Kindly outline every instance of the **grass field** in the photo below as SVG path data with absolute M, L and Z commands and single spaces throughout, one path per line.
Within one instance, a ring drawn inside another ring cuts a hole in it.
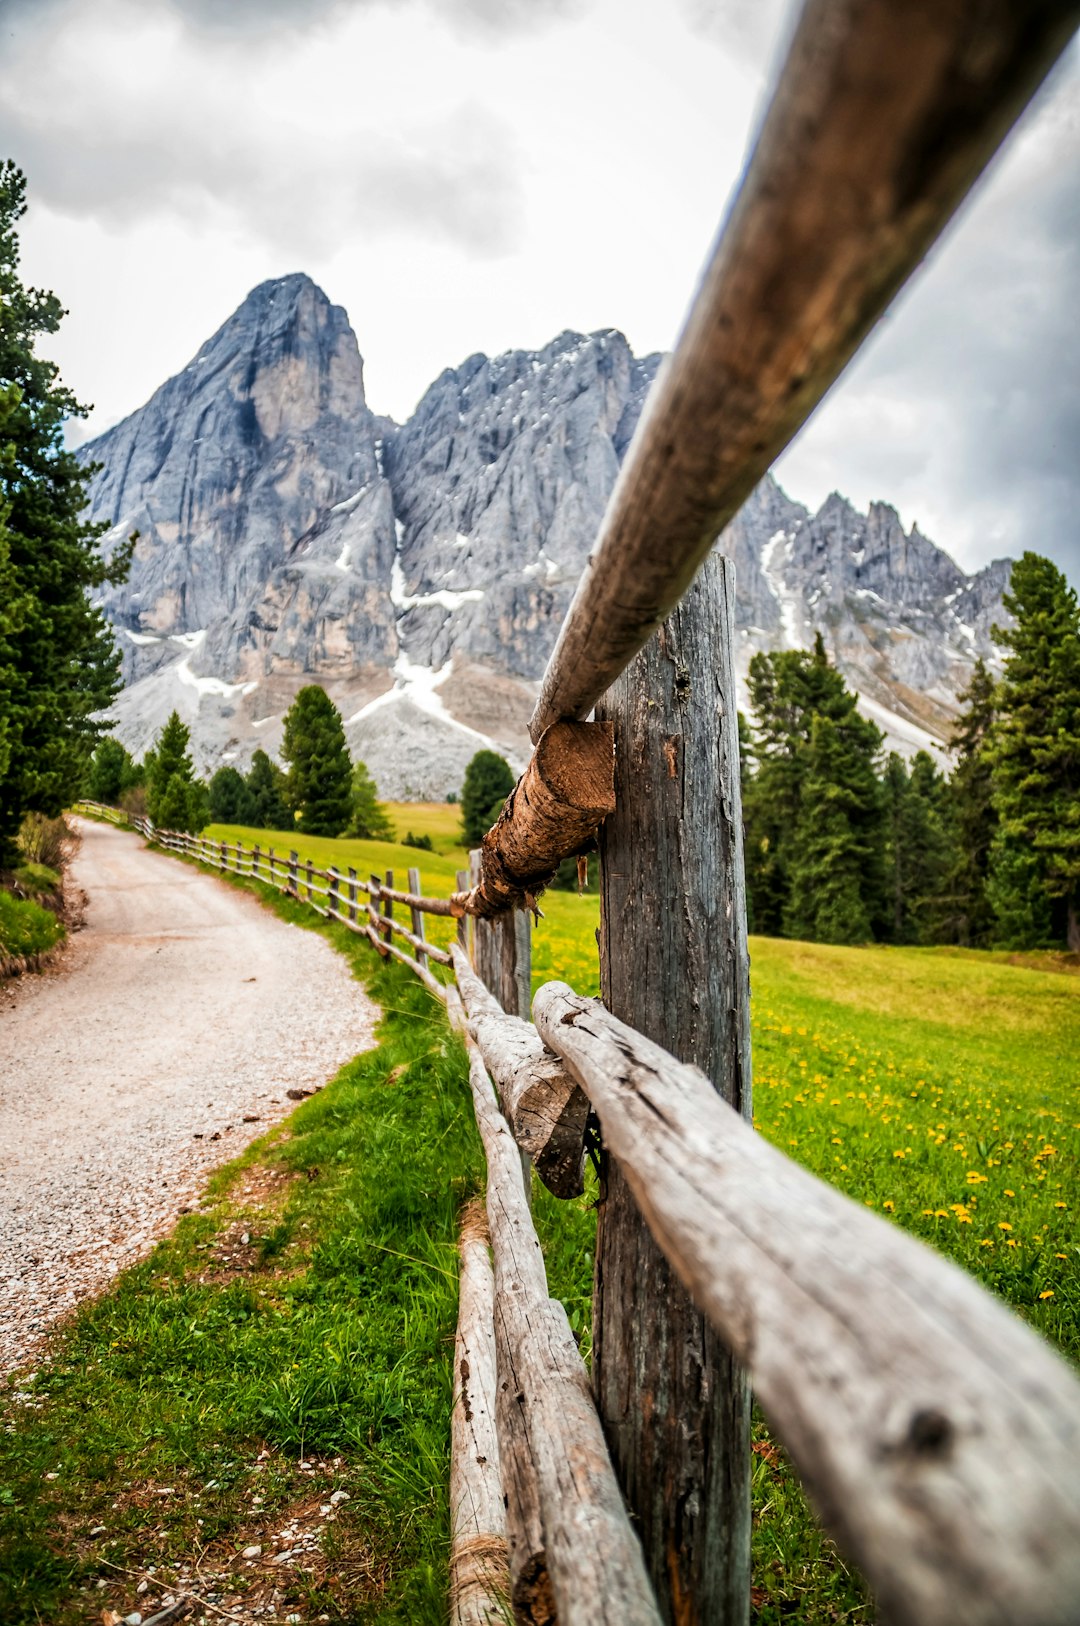
M 433 1000 L 402 967 L 381 965 L 362 940 L 259 887 L 271 907 L 332 937 L 383 1006 L 379 1049 L 351 1064 L 334 1083 L 217 1178 L 206 1207 L 78 1320 L 52 1364 L 7 1407 L 9 1432 L 0 1436 L 0 1619 L 15 1622 L 100 1620 L 101 1603 L 131 1609 L 133 1578 L 155 1563 L 164 1577 L 194 1553 L 222 1596 L 261 1573 L 237 1555 L 308 1500 L 335 1485 L 349 1492 L 320 1559 L 298 1573 L 291 1598 L 304 1619 L 441 1622 L 448 1532 L 445 1488 L 456 1209 L 483 1177 L 459 1047 Z M 755 1118 L 760 1130 L 792 1157 L 958 1261 L 1075 1359 L 1080 1355 L 1080 1240 L 1076 1231 L 1078 1119 L 1074 1057 L 1080 1052 L 1080 978 L 1044 961 L 934 950 L 853 949 L 752 940 Z M 790 1466 L 757 1418 L 753 1462 L 754 1625 L 874 1621 L 873 1603 L 813 1520 Z M 595 1187 L 579 1201 L 560 1204 L 538 1188 L 534 1208 L 552 1282 L 588 1355 Z M 446 894 L 460 862 L 447 807 L 434 820 L 435 855 L 387 844 L 239 835 L 364 874 L 418 865 L 425 889 Z M 583 992 L 597 991 L 597 898 L 550 892 L 534 940 L 534 983 L 560 976 Z M 443 941 L 453 924 L 431 919 L 432 936 Z

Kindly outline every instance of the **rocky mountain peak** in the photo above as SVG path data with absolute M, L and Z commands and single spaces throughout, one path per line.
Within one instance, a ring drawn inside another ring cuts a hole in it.
M 260 284 L 187 365 L 139 410 L 82 451 L 105 466 L 91 488 L 91 514 L 113 525 L 106 547 L 137 527 L 141 534 L 129 583 L 106 599 L 124 652 L 128 687 L 118 703 L 119 733 L 141 752 L 174 705 L 190 723 L 199 767 L 248 758 L 257 744 L 276 750 L 285 711 L 302 683 L 322 682 L 343 711 L 352 750 L 368 762 L 385 796 L 441 795 L 459 787 L 466 762 L 480 745 L 492 745 L 520 764 L 528 751 L 526 724 L 537 685 L 662 358 L 637 358 L 619 331 L 562 332 L 539 350 L 474 355 L 438 375 L 405 425 L 372 414 L 366 402 L 361 355 L 346 315 L 302 272 Z M 906 533 L 894 506 L 876 501 L 865 515 L 835 491 L 814 515 L 767 475 L 717 542 L 735 561 L 740 670 L 758 649 L 808 645 L 816 630 L 892 743 L 909 750 L 945 739 L 976 654 L 993 654 L 988 627 L 1001 618 L 1008 560 L 969 577 L 915 526 Z

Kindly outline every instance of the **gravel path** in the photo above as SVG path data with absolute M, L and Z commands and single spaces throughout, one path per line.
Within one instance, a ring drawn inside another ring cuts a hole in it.
M 76 819 L 82 843 L 71 873 L 88 898 L 85 929 L 74 937 L 57 972 L 24 977 L 0 992 L 0 1373 L 27 1362 L 54 1323 L 148 1249 L 198 1197 L 210 1172 L 295 1108 L 286 1091 L 318 1088 L 356 1053 L 371 1046 L 377 1010 L 325 940 L 289 925 L 220 879 L 145 848 L 139 836 Z

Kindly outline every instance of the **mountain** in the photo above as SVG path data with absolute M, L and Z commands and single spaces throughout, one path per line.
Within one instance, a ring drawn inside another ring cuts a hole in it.
M 386 797 L 442 796 L 460 786 L 465 764 L 480 745 L 492 745 L 520 765 L 528 753 L 527 722 L 535 691 L 661 358 L 636 358 L 619 332 L 564 333 L 540 351 L 474 356 L 434 381 L 405 425 L 375 415 L 366 402 L 361 356 L 346 314 L 303 274 L 258 286 L 189 364 L 135 413 L 83 448 L 80 455 L 103 466 L 90 487 L 90 516 L 109 523 L 105 551 L 139 530 L 130 579 L 103 599 L 124 653 L 125 689 L 114 709 L 119 737 L 140 754 L 174 706 L 191 726 L 197 764 L 204 770 L 279 746 L 283 714 L 304 682 L 320 681 L 342 709 L 353 754 L 363 756 Z M 908 751 L 946 740 L 976 654 L 994 655 L 988 627 L 1001 615 L 1008 560 L 970 577 L 915 527 L 906 534 L 894 509 L 878 502 L 863 516 L 836 494 L 813 516 L 767 476 L 717 543 L 736 563 L 738 658 L 743 674 L 754 650 L 805 645 L 817 630 L 891 742 Z

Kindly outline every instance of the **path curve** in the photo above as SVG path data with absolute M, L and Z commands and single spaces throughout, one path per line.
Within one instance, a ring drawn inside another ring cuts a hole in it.
M 295 1108 L 286 1091 L 319 1087 L 358 1052 L 371 1046 L 377 1012 L 341 957 L 321 937 L 290 925 L 214 875 L 147 849 L 138 836 L 106 825 L 74 819 L 82 841 L 72 876 L 89 897 L 85 928 L 73 938 L 59 973 L 24 977 L 0 999 L 0 1373 L 24 1363 L 40 1345 L 52 1324 L 146 1250 L 199 1195 L 210 1172 Z

